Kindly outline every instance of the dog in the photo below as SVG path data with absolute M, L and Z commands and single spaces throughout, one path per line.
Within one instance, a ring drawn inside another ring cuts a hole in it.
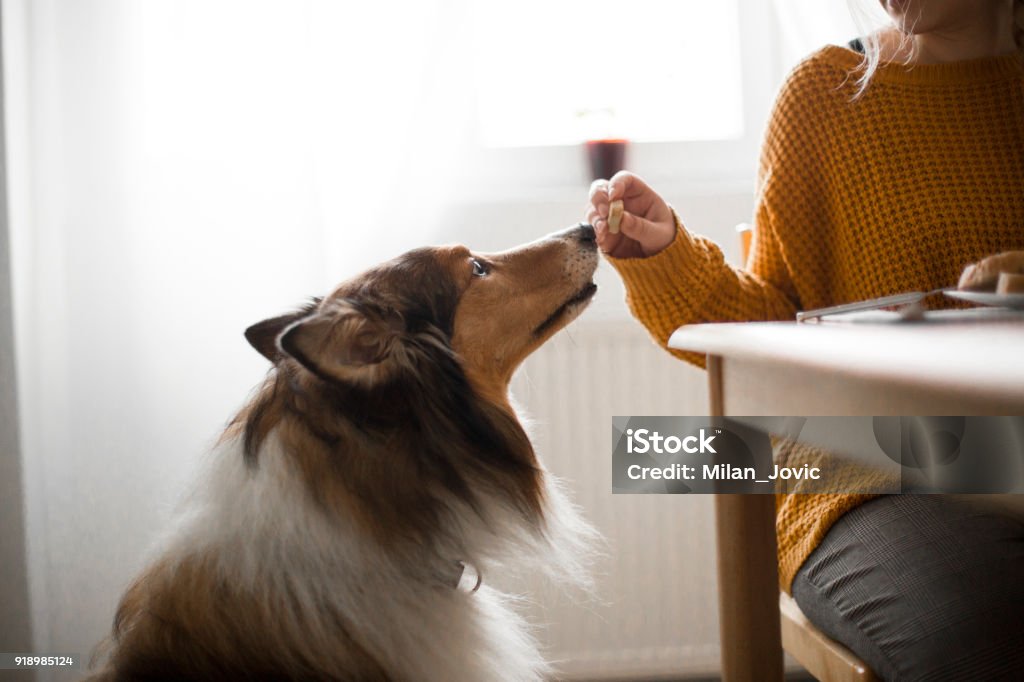
M 583 311 L 597 289 L 592 279 L 598 260 L 593 227 L 582 224 L 512 250 L 485 256 L 459 246 L 416 249 L 339 285 L 333 292 L 297 311 L 260 322 L 246 330 L 247 341 L 274 366 L 222 435 L 197 486 L 156 558 L 120 599 L 111 634 L 96 656 L 105 665 L 94 680 L 199 680 L 258 679 L 495 681 L 541 679 L 551 673 L 525 623 L 511 608 L 513 598 L 487 584 L 487 576 L 509 570 L 544 571 L 560 582 L 588 586 L 589 549 L 597 536 L 539 462 L 509 397 L 509 383 L 519 363 Z

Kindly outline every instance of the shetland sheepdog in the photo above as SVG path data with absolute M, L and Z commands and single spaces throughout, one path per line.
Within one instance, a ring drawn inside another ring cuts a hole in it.
M 487 681 L 540 679 L 551 673 L 525 623 L 510 607 L 513 598 L 488 585 L 488 577 L 516 568 L 548 572 L 558 581 L 587 585 L 587 553 L 595 534 L 539 462 L 509 398 L 509 381 L 520 362 L 585 309 L 596 289 L 592 279 L 598 260 L 593 228 L 582 224 L 510 251 L 478 255 L 461 246 L 416 249 L 352 279 L 302 309 L 254 324 L 245 337 L 274 367 L 226 429 L 157 557 L 126 591 L 116 611 L 112 634 L 98 650 L 99 680 L 205 680 L 260 679 Z

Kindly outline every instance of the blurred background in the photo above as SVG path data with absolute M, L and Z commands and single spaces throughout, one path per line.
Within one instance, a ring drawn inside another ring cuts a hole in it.
M 521 0 L 515 3 L 427 0 L 364 2 L 216 0 L 2 0 L 6 221 L 0 244 L 0 583 L 0 650 L 88 654 L 108 630 L 116 602 L 168 519 L 204 452 L 268 367 L 241 337 L 247 325 L 284 311 L 382 259 L 423 244 L 461 242 L 481 251 L 510 248 L 582 219 L 590 180 L 583 141 L 628 138 L 627 167 L 643 176 L 675 206 L 691 230 L 714 238 L 735 262 L 740 249 L 733 226 L 751 219 L 759 142 L 775 91 L 790 68 L 824 43 L 844 44 L 858 34 L 844 0 L 634 0 Z M 719 666 L 711 497 L 611 496 L 609 431 L 612 414 L 701 414 L 707 412 L 703 374 L 659 352 L 629 315 L 615 273 L 601 265 L 598 297 L 584 317 L 528 361 L 514 381 L 513 392 L 532 417 L 538 450 L 609 539 L 609 557 L 599 566 L 601 603 L 578 603 L 543 586 L 520 583 L 547 651 L 569 679 L 714 676 Z

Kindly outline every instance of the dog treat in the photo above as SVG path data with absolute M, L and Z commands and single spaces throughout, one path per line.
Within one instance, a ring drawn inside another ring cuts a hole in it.
M 1024 275 L 1004 272 L 999 276 L 996 292 L 998 294 L 1024 294 Z
M 957 286 L 959 290 L 982 291 L 995 291 L 1001 273 L 1006 273 L 1019 275 L 1024 273 L 1024 251 L 1009 251 L 988 257 L 978 262 L 967 266 L 963 271 Z
M 623 200 L 617 200 L 610 203 L 608 221 L 609 231 L 613 234 L 619 233 L 619 228 L 624 208 Z

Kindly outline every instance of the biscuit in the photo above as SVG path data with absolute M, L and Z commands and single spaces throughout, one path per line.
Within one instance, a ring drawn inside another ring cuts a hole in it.
M 1024 294 L 1024 275 L 1002 272 L 999 277 L 996 289 L 996 294 Z
M 615 234 L 619 233 L 620 224 L 623 212 L 624 212 L 624 205 L 622 200 L 617 200 L 610 203 L 609 208 L 608 224 L 610 233 Z

